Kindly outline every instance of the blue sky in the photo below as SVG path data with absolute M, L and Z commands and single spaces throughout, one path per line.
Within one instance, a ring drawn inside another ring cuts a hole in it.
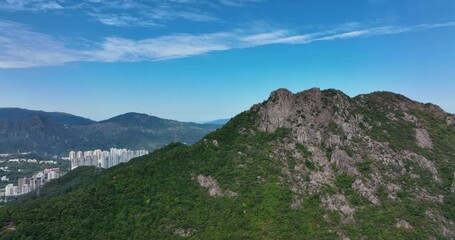
M 379 90 L 394 91 L 423 102 L 434 102 L 450 112 L 455 111 L 455 0 L 346 0 L 342 1 L 314 0 L 120 0 L 1 0 L 0 5 L 0 106 L 67 112 L 99 120 L 127 112 L 141 112 L 172 119 L 200 122 L 232 116 L 267 98 L 271 91 L 283 87 L 295 92 L 314 87 L 339 89 L 352 96 Z

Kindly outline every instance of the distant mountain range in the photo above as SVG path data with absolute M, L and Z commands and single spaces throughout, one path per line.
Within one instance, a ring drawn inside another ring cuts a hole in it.
M 0 108 L 0 121 L 19 121 L 29 119 L 38 116 L 44 117 L 53 121 L 57 123 L 63 124 L 76 125 L 86 125 L 91 124 L 96 122 L 92 120 L 87 118 L 85 118 L 66 113 L 58 112 L 46 112 L 42 111 L 30 110 L 18 108 Z
M 107 120 L 97 122 L 86 118 L 65 113 L 37 111 L 17 108 L 0 108 L 0 153 L 25 152 L 32 151 L 49 154 L 65 154 L 69 151 L 73 150 L 106 149 L 110 147 L 153 150 L 171 142 L 183 142 L 189 144 L 194 143 L 208 133 L 220 127 L 222 124 L 201 124 L 182 122 L 160 118 L 138 113 L 128 113 L 111 118 Z
M 204 123 L 206 124 L 210 124 L 223 125 L 230 121 L 230 119 L 219 119 L 212 121 Z

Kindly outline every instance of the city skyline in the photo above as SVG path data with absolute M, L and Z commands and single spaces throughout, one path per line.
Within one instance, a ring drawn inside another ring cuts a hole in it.
M 121 163 L 125 163 L 134 158 L 149 154 L 149 152 L 145 150 L 132 150 L 124 149 L 110 148 L 110 151 L 103 151 L 99 149 L 86 151 L 70 151 L 68 155 L 69 161 L 71 161 L 71 170 L 72 170 L 80 166 L 93 166 L 107 169 L 108 168 L 115 166 Z
M 448 0 L 435 1 L 425 0 L 417 2 L 408 0 L 398 2 L 389 0 L 306 1 L 246 0 L 131 1 L 123 0 L 110 1 L 24 0 L 0 2 L 0 85 L 2 92 L 0 107 L 16 107 L 39 110 L 67 112 L 96 120 L 100 120 L 128 112 L 139 112 L 174 120 L 200 122 L 232 117 L 253 105 L 266 99 L 271 91 L 282 87 L 297 92 L 313 87 L 339 89 L 351 96 L 377 91 L 392 91 L 422 102 L 429 102 L 439 105 L 448 112 L 455 113 L 455 79 L 455 47 L 455 16 L 455 2 Z
M 59 178 L 61 175 L 60 168 L 51 168 L 49 169 L 45 169 L 34 174 L 30 177 L 25 177 L 17 179 L 18 185 L 16 186 L 11 183 L 6 185 L 4 189 L 5 202 L 7 202 L 9 197 L 16 197 L 20 195 L 26 194 L 39 189 L 47 183 L 54 180 Z

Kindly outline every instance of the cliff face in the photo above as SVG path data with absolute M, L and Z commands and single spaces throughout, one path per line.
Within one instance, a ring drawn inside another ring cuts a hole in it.
M 271 93 L 268 100 L 235 117 L 228 123 L 192 146 L 175 144 L 111 169 L 99 172 L 84 168 L 46 186 L 39 197 L 25 199 L 20 203 L 0 209 L 0 219 L 8 229 L 15 228 L 12 232 L 1 232 L 10 237 L 32 236 L 38 238 L 89 238 L 130 237 L 152 239 L 186 238 L 197 239 L 444 239 L 455 239 L 455 117 L 434 105 L 415 102 L 403 96 L 387 92 L 378 92 L 351 98 L 340 91 L 312 89 L 294 94 L 284 88 Z M 88 176 L 83 184 L 77 179 L 80 174 Z M 32 221 L 38 217 L 41 221 Z

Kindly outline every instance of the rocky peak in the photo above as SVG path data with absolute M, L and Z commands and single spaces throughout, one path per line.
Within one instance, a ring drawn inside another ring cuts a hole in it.
M 281 88 L 274 91 L 270 94 L 269 100 L 273 102 L 286 100 L 287 99 L 292 98 L 293 94 L 292 92 L 285 88 Z
M 299 129 L 306 128 L 311 125 L 326 126 L 331 122 L 333 117 L 337 114 L 342 114 L 344 109 L 349 106 L 350 98 L 342 92 L 334 90 L 328 90 L 322 91 L 317 87 L 294 94 L 286 89 L 279 89 L 273 92 L 265 103 L 256 107 L 259 113 L 259 129 L 262 131 L 272 132 L 279 128 L 286 128 Z
M 273 92 L 272 92 L 268 100 L 264 104 L 261 108 L 262 113 L 260 122 L 266 123 L 261 125 L 260 130 L 272 132 L 276 130 L 277 128 L 284 127 L 286 123 L 286 121 L 292 114 L 295 107 L 295 98 L 293 93 L 286 89 L 279 89 Z
M 448 135 L 434 132 L 435 128 L 446 129 L 447 134 L 453 134 L 454 116 L 447 113 L 436 105 L 419 103 L 401 95 L 389 92 L 376 92 L 352 98 L 337 90 L 322 90 L 315 88 L 294 94 L 285 89 L 280 89 L 272 93 L 268 100 L 254 108 L 258 114 L 257 124 L 258 130 L 271 133 L 280 128 L 288 129 L 290 134 L 274 147 L 274 157 L 285 164 L 290 155 L 297 163 L 292 165 L 284 164 L 283 171 L 284 179 L 282 184 L 289 184 L 297 200 L 301 194 L 311 193 L 324 193 L 324 187 L 337 185 L 337 179 L 343 176 L 351 181 L 346 187 L 350 189 L 374 205 L 381 205 L 385 200 L 379 197 L 378 189 L 386 189 L 387 198 L 397 201 L 397 193 L 409 187 L 407 182 L 417 182 L 424 178 L 438 186 L 446 180 L 446 185 L 455 181 L 443 177 L 442 167 L 450 163 L 431 153 L 437 150 L 442 137 L 447 137 L 444 141 L 450 141 Z M 340 209 L 349 209 L 356 210 L 345 197 L 343 192 L 337 192 L 335 196 L 326 195 L 321 206 L 331 211 L 338 211 L 342 216 L 347 214 Z M 418 190 L 410 192 L 411 198 L 428 200 L 439 204 L 444 201 L 444 196 L 440 195 L 441 191 L 416 185 Z M 455 236 L 454 229 L 444 236 Z M 293 207 L 298 207 L 298 201 L 294 201 Z M 454 227 L 450 222 L 447 226 Z
M 424 126 L 422 126 L 423 122 L 413 115 L 415 111 L 421 112 L 445 120 L 448 125 L 454 125 L 455 121 L 454 115 L 448 114 L 438 106 L 431 104 L 425 104 L 414 101 L 402 95 L 389 92 L 374 92 L 370 94 L 365 94 L 352 98 L 340 91 L 331 89 L 322 91 L 318 88 L 314 88 L 294 94 L 287 89 L 281 88 L 271 93 L 269 99 L 262 104 L 257 105 L 253 108 L 258 112 L 259 118 L 257 123 L 260 131 L 273 132 L 279 128 L 288 128 L 293 130 L 302 142 L 309 140 L 320 143 L 324 135 L 336 133 L 342 137 L 346 137 L 350 140 L 359 133 L 360 128 L 371 127 L 365 119 L 365 114 L 359 113 L 364 110 L 373 111 L 377 113 L 382 114 L 390 120 L 396 122 L 403 120 L 416 124 L 417 137 L 426 136 Z M 430 147 L 429 141 L 424 146 Z

